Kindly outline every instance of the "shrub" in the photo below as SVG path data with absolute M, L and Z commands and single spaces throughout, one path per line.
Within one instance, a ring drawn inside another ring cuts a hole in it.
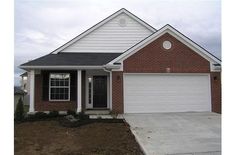
M 50 117 L 58 117 L 59 116 L 59 112 L 57 111 L 50 111 L 48 115 Z
M 33 117 L 36 119 L 41 119 L 49 117 L 48 116 L 46 113 L 42 112 L 36 112 Z
M 15 112 L 15 119 L 18 121 L 22 121 L 24 118 L 24 107 L 23 102 L 21 98 L 19 98 Z
M 76 116 L 76 112 L 72 110 L 67 110 L 67 115 L 71 115 Z
M 79 112 L 81 113 L 78 113 L 78 116 L 80 120 L 88 120 L 89 119 L 89 115 L 82 113 L 84 112 Z

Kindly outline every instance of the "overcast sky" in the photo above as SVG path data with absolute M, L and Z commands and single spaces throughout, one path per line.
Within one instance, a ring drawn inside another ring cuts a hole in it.
M 209 51 L 221 59 L 221 4 L 220 0 L 32 0 L 16 0 L 15 3 L 15 79 L 15 85 L 19 85 L 19 75 L 24 72 L 23 70 L 16 68 L 21 64 L 30 60 L 49 53 L 55 49 L 92 26 L 113 13 L 122 8 L 125 8 L 157 29 L 160 28 L 166 24 L 170 24 Z

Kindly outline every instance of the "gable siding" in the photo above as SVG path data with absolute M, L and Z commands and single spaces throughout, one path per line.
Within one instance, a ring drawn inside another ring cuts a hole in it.
M 145 38 L 151 34 L 153 33 L 148 29 L 124 13 L 122 13 L 109 21 L 97 29 L 93 31 L 87 35 L 63 50 L 60 52 L 111 52 L 118 53 L 123 52 L 132 46 Z M 120 27 L 119 20 L 122 18 L 126 20 L 126 26 L 122 27 L 121 25 Z

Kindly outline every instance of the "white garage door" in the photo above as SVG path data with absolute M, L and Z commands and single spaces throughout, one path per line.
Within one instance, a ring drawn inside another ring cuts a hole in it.
M 155 74 L 124 74 L 124 113 L 141 113 L 164 112 L 176 112 L 199 111 L 211 111 L 211 102 L 210 83 L 210 79 L 208 74 L 201 75 L 191 74 L 192 75 L 180 74 L 172 74 L 167 75 Z

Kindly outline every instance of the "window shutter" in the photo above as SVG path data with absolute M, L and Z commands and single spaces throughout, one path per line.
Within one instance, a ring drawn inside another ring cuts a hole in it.
M 70 94 L 71 96 L 70 97 L 71 101 L 77 101 L 77 72 L 73 72 L 75 71 L 71 72 L 71 76 L 70 89 Z

